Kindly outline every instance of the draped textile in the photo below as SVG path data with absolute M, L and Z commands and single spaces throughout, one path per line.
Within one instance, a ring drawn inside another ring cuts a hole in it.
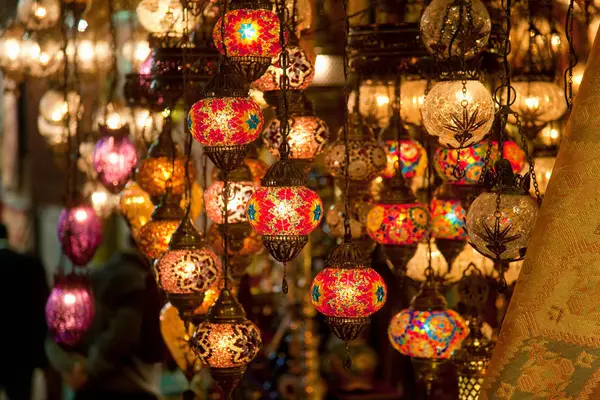
M 600 399 L 600 41 L 596 38 L 557 159 L 540 214 L 526 257 L 484 384 L 480 400 L 507 400 L 536 399 L 571 400 Z

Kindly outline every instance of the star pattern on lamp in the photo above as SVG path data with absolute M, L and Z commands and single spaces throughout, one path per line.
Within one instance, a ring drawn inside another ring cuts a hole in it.
M 242 23 L 240 28 L 238 31 L 240 34 L 242 39 L 248 40 L 252 40 L 255 38 L 256 34 L 256 30 L 252 24 L 250 23 Z
M 321 295 L 319 292 L 319 287 L 320 286 L 316 285 L 314 287 L 313 285 L 312 295 L 312 299 L 316 302 L 318 302 L 319 298 Z
M 251 115 L 247 121 L 246 121 L 250 129 L 257 129 L 261 121 L 260 120 L 257 115 Z

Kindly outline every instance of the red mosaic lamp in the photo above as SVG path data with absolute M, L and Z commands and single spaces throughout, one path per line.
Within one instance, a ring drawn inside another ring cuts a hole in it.
M 213 36 L 217 49 L 226 56 L 239 76 L 243 76 L 248 84 L 263 76 L 271 64 L 272 60 L 280 54 L 282 47 L 280 43 L 280 21 L 278 15 L 272 11 L 272 3 L 265 0 L 232 0 L 224 14 L 214 27 Z
M 402 174 L 407 181 L 424 175 L 428 162 L 427 153 L 425 149 L 418 141 L 411 138 L 401 119 L 399 113 L 393 113 L 388 126 L 381 132 L 381 140 L 386 153 L 387 163 L 382 175 L 383 178 L 390 179 L 394 177 L 399 160 Z
M 136 148 L 128 137 L 129 133 L 129 127 L 128 125 L 115 129 L 110 128 L 107 124 L 99 127 L 103 135 L 95 145 L 93 162 L 94 168 L 98 174 L 98 178 L 104 187 L 112 193 L 116 194 L 120 192 L 130 180 L 138 160 Z
M 430 209 L 432 220 L 432 235 L 435 239 L 437 247 L 444 257 L 448 265 L 452 266 L 455 259 L 465 246 L 467 237 L 464 220 L 466 216 L 466 211 L 459 196 L 452 189 L 452 185 L 444 184 L 438 190 L 430 203 Z
M 326 267 L 317 274 L 312 283 L 310 291 L 312 303 L 317 310 L 326 316 L 327 322 L 337 337 L 346 342 L 357 339 L 365 327 L 369 324 L 370 316 L 379 310 L 385 303 L 387 294 L 387 288 L 381 276 L 369 266 L 368 257 L 356 246 L 351 242 L 351 236 L 347 235 L 343 243 L 335 248 L 329 256 L 326 263 Z M 347 357 L 346 362 L 346 367 L 352 361 Z
M 240 81 L 235 76 L 224 71 L 226 67 L 223 66 L 221 72 L 214 77 L 207 85 L 201 99 L 191 107 L 188 117 L 188 127 L 195 140 L 203 145 L 208 156 L 211 160 L 220 170 L 231 171 L 239 166 L 248 152 L 248 145 L 258 137 L 264 125 L 264 118 L 260 106 L 248 96 L 248 92 Z
M 221 278 L 221 262 L 215 253 L 207 247 L 203 237 L 189 217 L 185 216 L 175 231 L 171 236 L 167 250 L 155 263 L 156 276 L 159 287 L 164 290 L 171 304 L 176 307 L 184 320 L 190 320 L 197 308 L 202 305 L 205 293 L 215 285 Z

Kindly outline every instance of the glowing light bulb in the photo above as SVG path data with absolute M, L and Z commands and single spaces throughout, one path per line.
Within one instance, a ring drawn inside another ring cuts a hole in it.
M 81 222 L 85 221 L 87 217 L 87 213 L 86 210 L 80 209 L 76 211 L 75 216 L 76 221 Z
M 106 121 L 106 125 L 111 129 L 117 129 L 121 127 L 121 118 L 119 114 L 115 112 L 108 114 Z
M 77 55 L 78 57 L 81 61 L 86 62 L 90 62 L 94 57 L 94 47 L 91 41 L 87 40 L 83 40 L 78 44 Z
M 539 99 L 536 97 L 526 97 L 524 101 L 526 106 L 531 110 L 535 110 L 535 109 L 539 108 Z
M 85 32 L 88 26 L 87 20 L 81 19 L 78 24 L 77 29 L 80 32 Z
M 47 11 L 45 7 L 41 6 L 37 6 L 37 7 L 34 12 L 34 15 L 38 18 L 43 18 L 47 15 Z
M 382 95 L 378 95 L 376 98 L 377 105 L 381 107 L 382 106 L 389 104 L 389 97 L 387 96 Z
M 15 61 L 19 56 L 21 48 L 20 44 L 18 40 L 13 38 L 10 38 L 6 40 L 4 44 L 5 48 L 5 53 L 7 56 L 11 61 Z
M 73 305 L 76 301 L 76 299 L 75 295 L 71 293 L 67 293 L 63 298 L 63 301 L 65 305 Z

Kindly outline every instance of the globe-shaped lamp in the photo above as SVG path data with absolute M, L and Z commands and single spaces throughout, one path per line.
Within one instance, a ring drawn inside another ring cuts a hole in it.
M 243 223 L 247 222 L 246 208 L 251 197 L 258 185 L 253 180 L 252 174 L 247 164 L 243 164 L 229 174 L 229 194 L 226 214 L 228 223 L 231 224 Z M 223 214 L 225 213 L 224 196 L 224 177 L 219 174 L 218 178 L 207 188 L 204 194 L 204 199 L 206 206 L 206 212 L 208 217 L 217 224 L 223 224 L 225 219 Z
M 566 111 L 566 105 L 563 90 L 553 82 L 541 81 L 533 81 L 524 80 L 511 83 L 516 93 L 516 98 L 514 103 L 511 107 L 519 116 L 529 137 L 533 137 L 549 122 L 559 119 Z M 517 121 L 510 115 L 509 122 L 514 123 Z
M 472 58 L 482 51 L 488 41 L 491 30 L 491 21 L 490 16 L 484 4 L 479 0 L 474 0 L 467 2 L 459 2 L 452 0 L 434 0 L 426 8 L 421 19 L 420 26 L 423 42 L 430 53 L 439 58 L 449 58 L 458 57 L 464 59 Z
M 70 261 L 77 266 L 83 266 L 90 262 L 102 240 L 102 221 L 91 205 L 85 203 L 81 203 L 63 209 L 60 214 L 57 227 L 59 240 L 62 250 Z
M 356 339 L 369 322 L 369 317 L 384 305 L 387 294 L 387 288 L 381 276 L 371 268 L 364 253 L 357 247 L 349 239 L 335 248 L 329 256 L 325 268 L 317 274 L 312 283 L 310 291 L 312 302 L 316 309 L 327 317 L 327 321 L 333 331 L 340 339 L 347 341 Z
M 91 294 L 90 289 L 85 277 L 73 275 L 66 276 L 57 276 L 55 284 L 46 303 L 45 312 L 46 323 L 50 333 L 56 342 L 68 348 L 72 348 L 78 345 L 81 341 L 93 322 L 94 312 L 94 302 Z
M 51 28 L 56 24 L 60 17 L 60 2 L 57 0 L 19 0 L 17 7 L 17 18 L 27 29 L 35 31 Z
M 290 147 L 289 159 L 307 160 L 312 161 L 316 156 L 322 152 L 329 136 L 329 129 L 326 123 L 319 118 L 313 115 L 307 115 L 305 116 L 293 116 L 289 118 L 288 123 L 289 128 L 287 140 Z M 279 156 L 279 149 L 283 141 L 283 137 L 281 131 L 281 124 L 278 118 L 274 118 L 265 128 L 262 135 L 264 146 L 275 156 Z
M 236 1 L 231 3 L 228 12 L 216 24 L 213 33 L 215 44 L 220 52 L 227 55 L 239 75 L 244 77 L 247 83 L 251 83 L 263 75 L 271 64 L 273 58 L 277 57 L 281 51 L 280 36 L 280 22 L 276 13 L 272 11 L 272 3 L 261 1 L 252 4 L 253 8 L 247 8 L 250 4 Z M 221 26 L 225 20 L 224 27 Z
M 427 80 L 414 80 L 405 82 L 401 85 L 401 117 L 404 122 L 415 125 L 421 125 L 421 112 L 425 97 L 425 92 L 427 85 Z
M 104 134 L 98 141 L 95 146 L 93 162 L 94 168 L 98 175 L 98 178 L 104 187 L 114 194 L 119 193 L 129 181 L 136 166 L 138 158 L 136 149 L 134 145 L 128 137 L 129 131 L 128 125 L 115 129 L 109 128 L 107 124 L 100 127 Z
M 417 141 L 411 138 L 403 124 L 401 117 L 396 111 L 390 119 L 388 126 L 381 131 L 381 138 L 386 154 L 387 162 L 386 167 L 382 174 L 382 178 L 392 178 L 396 173 L 396 169 L 400 167 L 404 179 L 410 180 L 424 175 L 427 165 L 427 153 L 424 147 Z M 397 164 L 400 159 L 400 165 Z
M 167 251 L 155 262 L 155 266 L 157 281 L 161 289 L 165 291 L 170 301 L 180 312 L 181 317 L 189 321 L 196 308 L 202 304 L 204 295 L 221 278 L 221 264 L 219 259 L 213 251 L 207 248 L 204 239 L 189 217 L 185 216 L 171 237 Z
M 361 116 L 357 114 L 352 114 L 349 118 L 348 147 L 350 155 L 350 163 L 348 167 L 348 174 L 350 182 L 362 184 L 369 182 L 376 177 L 384 172 L 387 162 L 386 153 L 374 137 L 372 130 L 368 127 Z M 341 179 L 345 178 L 346 162 L 345 154 L 346 147 L 343 137 L 343 132 L 338 133 L 338 139 L 328 145 L 325 151 L 324 162 L 328 171 L 334 178 Z
M 19 25 L 12 23 L 2 33 L 0 37 L 0 66 L 4 74 L 16 79 L 22 78 L 22 70 L 24 62 L 22 52 L 22 40 L 23 30 Z
M 160 257 L 167 250 L 172 235 L 180 224 L 181 219 L 185 216 L 185 212 L 180 206 L 180 198 L 176 197 L 168 190 L 161 202 L 155 209 L 152 214 L 151 220 L 141 227 L 139 234 L 138 247 L 141 252 L 147 257 L 154 260 Z
M 195 27 L 200 21 L 202 17 L 201 13 L 192 12 L 190 9 L 186 18 L 184 18 L 185 11 L 181 2 L 174 0 L 141 0 L 137 6 L 136 11 L 137 16 L 140 23 L 154 38 L 158 38 L 163 40 L 170 38 L 178 39 L 182 37 L 185 31 L 193 32 Z
M 291 44 L 285 47 L 288 55 L 289 64 L 286 70 L 286 75 L 289 80 L 288 90 L 302 90 L 307 88 L 312 81 L 315 71 L 314 67 L 316 56 L 312 51 L 310 51 L 303 46 Z M 266 71 L 260 78 L 253 82 L 253 87 L 263 92 L 276 91 L 280 91 L 280 82 L 283 74 L 283 70 L 278 57 L 276 57 Z
M 83 188 L 83 194 L 85 198 L 89 200 L 89 202 L 99 217 L 104 218 L 108 218 L 112 213 L 119 202 L 119 196 L 110 192 L 104 187 L 93 181 L 87 181 Z
M 57 38 L 55 32 L 51 31 L 43 34 L 31 34 L 24 37 L 21 46 L 21 55 L 23 64 L 26 72 L 30 75 L 37 78 L 42 78 L 47 77 L 55 73 L 61 65 L 63 54 L 61 51 L 60 42 Z
M 495 108 L 491 94 L 483 84 L 476 80 L 466 80 L 463 88 L 463 82 L 457 81 L 442 81 L 435 84 L 431 89 L 424 102 L 422 112 L 423 123 L 429 135 L 435 137 L 441 146 L 453 149 L 467 147 L 479 142 L 489 133 L 494 121 Z
M 495 218 L 497 194 L 492 192 L 485 192 L 476 198 L 469 209 L 467 215 L 467 229 L 469 236 L 469 241 L 474 248 L 485 256 L 495 260 L 505 262 L 519 260 L 524 257 L 530 237 L 533 231 L 538 215 L 538 203 L 527 194 L 509 193 L 500 195 L 499 212 L 499 218 Z

